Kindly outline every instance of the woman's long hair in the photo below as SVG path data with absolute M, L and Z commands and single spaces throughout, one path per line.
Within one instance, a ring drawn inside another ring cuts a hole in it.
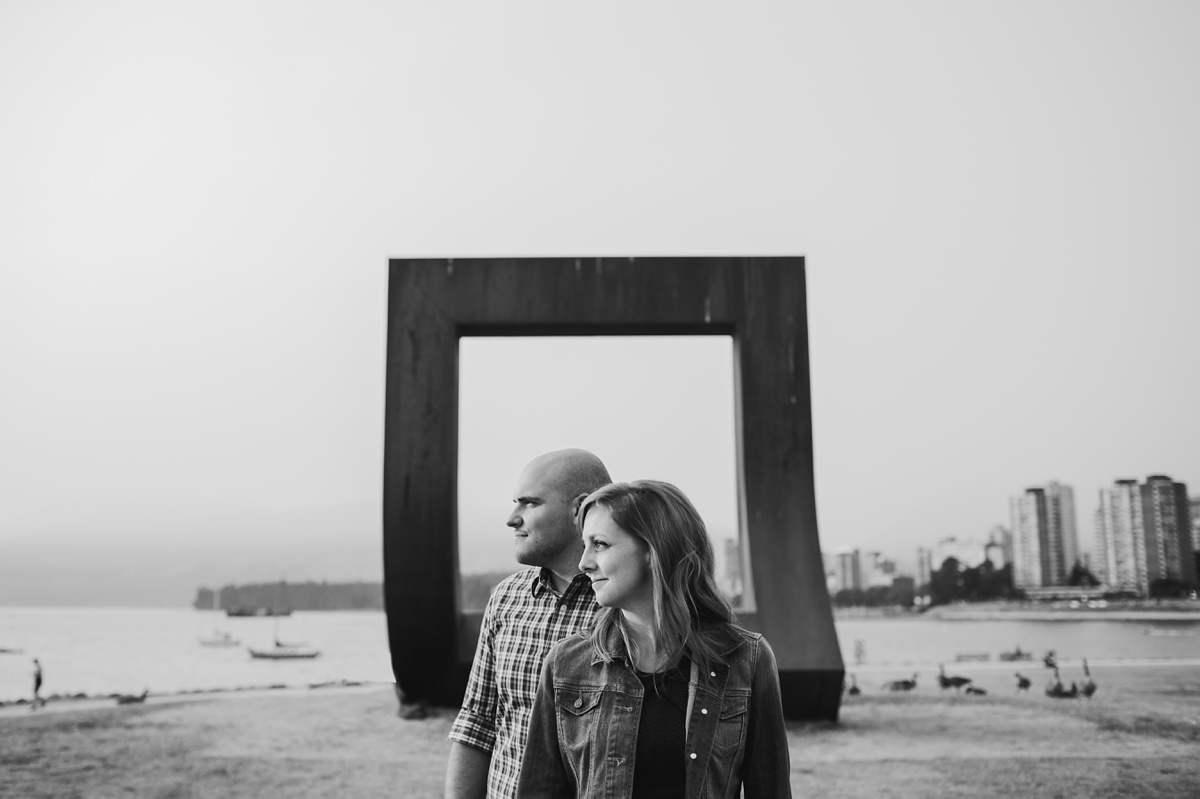
M 714 576 L 714 552 L 702 518 L 682 491 L 670 483 L 654 480 L 640 480 L 607 485 L 590 494 L 582 503 L 576 516 L 581 530 L 587 514 L 593 507 L 604 508 L 618 527 L 643 541 L 649 549 L 654 615 L 654 631 L 659 650 L 668 653 L 669 662 L 686 653 L 699 667 L 703 676 L 709 673 L 712 666 L 745 640 L 745 631 L 736 625 L 730 604 L 717 586 Z M 618 608 L 601 608 L 595 617 L 591 638 L 596 655 L 609 663 L 622 653 L 612 651 L 610 644 L 617 632 L 632 663 L 637 660 L 637 652 Z

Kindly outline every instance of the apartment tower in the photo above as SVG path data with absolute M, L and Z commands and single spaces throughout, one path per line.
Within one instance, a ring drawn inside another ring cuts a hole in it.
M 1185 587 L 1196 587 L 1197 571 L 1191 513 L 1185 484 L 1175 482 L 1165 475 L 1150 475 L 1142 486 L 1132 479 L 1117 480 L 1113 487 L 1100 490 L 1100 503 L 1096 513 L 1097 576 L 1111 589 L 1131 591 L 1146 597 L 1157 581 L 1176 582 Z
M 1030 588 L 1065 585 L 1078 556 L 1078 545 L 1073 488 L 1053 481 L 1046 485 L 1030 488 L 1010 501 L 1012 537 L 1013 580 L 1015 588 Z
M 1142 513 L 1145 531 L 1146 565 L 1151 586 L 1158 580 L 1176 581 L 1187 587 L 1195 587 L 1196 581 L 1190 514 L 1186 484 L 1173 482 L 1169 476 L 1152 474 L 1141 487 Z
M 1095 515 L 1096 547 L 1095 575 L 1111 590 L 1134 592 L 1145 597 L 1149 589 L 1142 510 L 1141 494 L 1136 479 L 1116 480 L 1113 487 L 1100 490 L 1100 503 Z

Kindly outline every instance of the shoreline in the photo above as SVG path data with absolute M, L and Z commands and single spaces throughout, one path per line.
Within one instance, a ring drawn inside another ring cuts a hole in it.
M 974 675 L 989 694 L 975 697 L 943 690 L 926 677 L 911 694 L 886 691 L 882 678 L 859 679 L 863 695 L 843 697 L 837 722 L 787 722 L 791 786 L 795 795 L 872 799 L 884 795 L 955 799 L 967 796 L 1153 797 L 1157 799 L 1194 798 L 1200 769 L 1195 753 L 1200 740 L 1200 675 L 1193 666 L 1170 669 L 1131 669 L 1095 675 L 1100 688 L 1092 699 L 1052 700 L 1040 687 L 1018 695 L 1009 675 Z M 105 706 L 58 714 L 0 713 L 0 751 L 4 751 L 4 794 L 25 797 L 92 796 L 186 796 L 202 799 L 364 797 L 443 795 L 453 710 L 433 707 L 423 721 L 398 718 L 394 692 L 382 682 L 342 689 L 189 694 L 141 707 Z
M 1146 621 L 1200 621 L 1200 602 L 1176 600 L 1165 603 L 1140 602 L 1132 603 L 1111 603 L 1106 607 L 1085 606 L 1071 607 L 1066 603 L 1056 604 L 1029 602 L 986 602 L 936 606 L 922 612 L 894 607 L 850 607 L 833 609 L 834 620 L 878 619 L 933 619 L 945 621 Z
M 338 680 L 304 685 L 291 685 L 279 684 L 183 690 L 179 691 L 147 694 L 144 700 L 131 702 L 130 705 L 163 704 L 192 700 L 253 698 L 273 696 L 277 697 L 306 696 L 315 691 L 327 694 L 377 687 L 385 683 L 348 680 Z M 36 712 L 50 711 L 87 710 L 102 707 L 116 707 L 118 698 L 126 695 L 117 693 L 78 694 L 49 694 L 44 697 L 44 704 L 40 705 Z M 0 718 L 17 711 L 32 712 L 32 700 L 27 697 L 14 700 L 0 701 Z
M 1057 610 L 1009 609 L 982 609 L 955 608 L 930 612 L 921 615 L 945 621 L 1136 621 L 1151 622 L 1156 621 L 1168 621 L 1183 622 L 1200 621 L 1200 610 L 1133 610 L 1065 609 Z

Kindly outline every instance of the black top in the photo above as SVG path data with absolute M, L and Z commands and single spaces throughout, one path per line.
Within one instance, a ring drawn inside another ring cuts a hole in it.
M 685 731 L 690 663 L 685 656 L 677 666 L 664 672 L 651 674 L 636 672 L 645 690 L 638 732 L 635 757 L 632 794 L 635 799 L 680 799 L 684 798 L 686 761 L 686 735 Z

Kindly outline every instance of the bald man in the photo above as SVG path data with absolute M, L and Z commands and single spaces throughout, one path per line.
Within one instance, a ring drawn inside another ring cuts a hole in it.
M 446 778 L 445 797 L 515 797 L 542 660 L 551 646 L 589 623 L 597 607 L 589 581 L 578 569 L 584 548 L 574 517 L 584 497 L 612 480 L 598 457 L 582 449 L 567 449 L 541 455 L 526 466 L 518 479 L 514 497 L 515 507 L 506 522 L 513 532 L 516 561 L 530 567 L 503 580 L 492 593 L 483 616 L 477 648 L 461 711 L 450 732 L 451 749 Z

